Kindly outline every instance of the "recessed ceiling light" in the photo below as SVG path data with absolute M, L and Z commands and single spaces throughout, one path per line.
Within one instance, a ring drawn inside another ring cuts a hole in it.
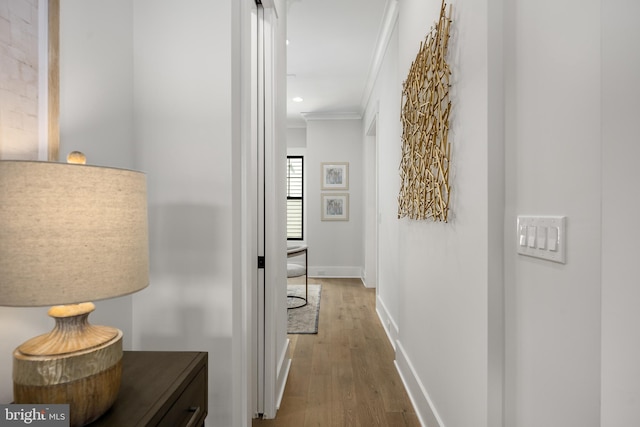
M 287 47 L 289 45 L 289 41 L 287 38 L 286 43 Z
M 296 97 L 292 98 L 293 103 L 294 102 L 297 102 L 298 103 L 303 101 L 303 98 L 299 97 Z

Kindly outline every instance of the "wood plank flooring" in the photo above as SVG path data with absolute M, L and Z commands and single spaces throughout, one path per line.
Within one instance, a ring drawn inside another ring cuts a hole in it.
M 394 353 L 375 311 L 375 289 L 365 288 L 359 279 L 313 279 L 309 282 L 322 284 L 318 335 L 290 335 L 292 364 L 282 403 L 275 419 L 269 420 L 253 420 L 252 426 L 302 427 L 383 426 L 399 427 L 403 426 L 420 427 L 418 419 L 393 363 Z

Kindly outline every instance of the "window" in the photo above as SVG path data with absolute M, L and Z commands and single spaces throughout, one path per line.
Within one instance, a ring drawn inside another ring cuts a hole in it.
M 303 240 L 303 156 L 287 156 L 287 240 Z

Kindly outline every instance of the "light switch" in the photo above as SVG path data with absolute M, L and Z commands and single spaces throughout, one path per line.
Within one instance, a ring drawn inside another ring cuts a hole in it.
M 519 215 L 517 218 L 517 227 L 516 231 L 517 245 L 517 252 L 522 255 L 543 259 L 564 264 L 566 261 L 566 217 L 562 216 L 531 216 Z
M 537 227 L 537 234 L 536 238 L 537 246 L 538 249 L 546 249 L 547 241 L 547 227 L 542 226 L 538 226 L 540 227 Z
M 520 225 L 519 228 L 519 245 L 524 247 L 527 243 L 527 226 L 525 225 Z
M 548 228 L 548 249 L 551 251 L 557 251 L 558 247 L 558 235 L 559 237 L 558 227 L 553 226 Z
M 528 226 L 527 229 L 527 246 L 531 248 L 535 248 L 535 242 L 537 230 L 537 226 Z

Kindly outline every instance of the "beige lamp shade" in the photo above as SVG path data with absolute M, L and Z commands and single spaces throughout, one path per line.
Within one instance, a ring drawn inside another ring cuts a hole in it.
M 148 233 L 146 179 L 143 173 L 121 169 L 61 163 L 21 161 L 0 161 L 0 306 L 43 306 L 78 303 L 126 295 L 144 289 L 148 284 Z

